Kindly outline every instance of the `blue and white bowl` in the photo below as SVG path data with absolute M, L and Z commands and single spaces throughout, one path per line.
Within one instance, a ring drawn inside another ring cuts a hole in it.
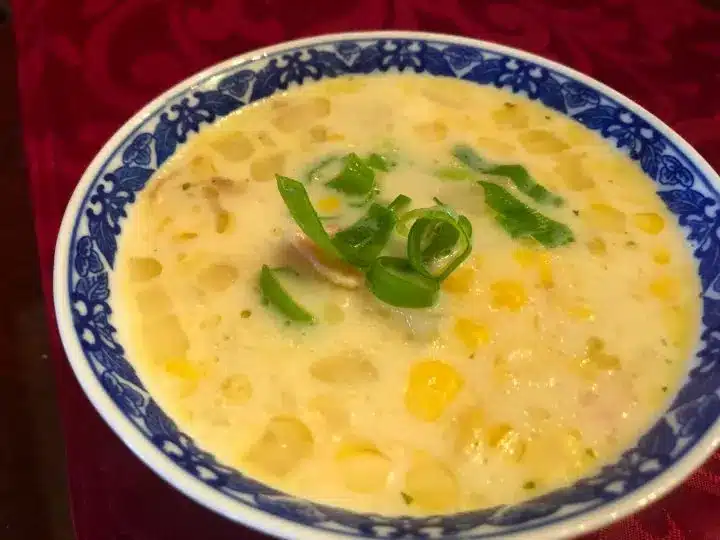
M 411 32 L 371 32 L 317 37 L 278 45 L 234 58 L 191 77 L 154 100 L 133 117 L 105 145 L 83 175 L 66 210 L 57 242 L 54 272 L 54 301 L 63 344 L 78 380 L 96 409 L 123 441 L 161 477 L 194 500 L 228 518 L 276 536 L 291 538 L 370 537 L 437 537 L 461 535 L 468 538 L 510 537 L 536 540 L 561 538 L 588 532 L 644 507 L 678 484 L 711 454 L 719 443 L 720 381 L 720 178 L 694 149 L 661 121 L 635 103 L 602 84 L 560 64 L 515 49 L 459 37 Z M 309 502 L 277 491 L 217 462 L 171 421 L 144 388 L 114 331 L 109 282 L 126 213 L 155 170 L 194 135 L 220 118 L 255 101 L 304 82 L 346 74 L 365 74 L 392 71 L 407 71 L 458 78 L 521 93 L 581 122 L 637 161 L 655 183 L 658 192 L 682 228 L 696 258 L 703 289 L 702 334 L 687 379 L 656 424 L 615 463 L 573 485 L 513 506 L 503 506 L 452 515 L 421 518 L 387 517 L 352 512 Z

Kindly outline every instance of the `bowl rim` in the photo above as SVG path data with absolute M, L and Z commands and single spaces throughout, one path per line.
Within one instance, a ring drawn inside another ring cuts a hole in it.
M 66 206 L 56 241 L 53 268 L 53 300 L 58 328 L 62 344 L 77 381 L 97 412 L 129 449 L 156 474 L 172 487 L 206 508 L 234 522 L 276 537 L 306 539 L 349 537 L 357 535 L 320 529 L 281 517 L 232 499 L 190 475 L 159 450 L 125 415 L 107 393 L 93 372 L 76 335 L 73 324 L 68 279 L 71 242 L 78 217 L 78 212 L 89 193 L 88 189 L 105 163 L 127 137 L 174 97 L 211 78 L 242 64 L 257 61 L 284 51 L 340 41 L 395 39 L 443 42 L 478 48 L 528 61 L 554 70 L 599 91 L 653 126 L 679 150 L 714 190 L 720 192 L 720 178 L 707 161 L 675 131 L 645 108 L 603 83 L 568 66 L 527 51 L 489 41 L 449 34 L 417 31 L 371 30 L 367 31 L 330 33 L 282 42 L 234 56 L 191 75 L 154 98 L 129 118 L 99 150 L 78 181 Z M 720 444 L 720 422 L 717 418 L 701 438 L 672 465 L 644 485 L 613 501 L 582 512 L 515 532 L 488 536 L 520 540 L 554 540 L 589 533 L 638 511 L 665 495 L 701 466 Z

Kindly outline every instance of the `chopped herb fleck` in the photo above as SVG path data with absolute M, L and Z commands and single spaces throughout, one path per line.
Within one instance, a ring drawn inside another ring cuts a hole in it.
M 626 242 L 626 247 L 633 248 L 637 247 L 638 244 L 634 241 L 631 240 Z
M 523 484 L 523 489 L 530 490 L 532 490 L 536 488 L 536 483 L 533 481 L 528 481 Z
M 668 387 L 666 386 L 664 386 L 661 388 L 662 392 L 666 392 L 668 391 Z
M 667 346 L 668 344 L 667 339 L 663 338 L 661 338 L 661 340 L 660 340 L 662 345 Z
M 572 211 L 575 216 L 579 216 L 580 215 L 580 211 L 578 210 L 574 210 Z
M 414 500 L 414 498 L 408 494 L 404 492 L 400 492 L 401 495 L 405 503 L 408 505 L 412 504 Z
M 517 106 L 516 104 L 509 102 L 505 102 L 504 105 L 507 108 L 513 108 Z
M 241 311 L 241 318 L 246 319 L 250 317 L 252 313 L 251 310 L 246 310 L 248 309 Z
M 181 187 L 183 191 L 187 191 L 191 186 L 192 184 L 189 182 L 184 182 Z
M 586 448 L 585 450 L 585 454 L 589 457 L 593 459 L 597 458 L 597 454 L 594 449 L 590 448 Z
M 547 120 L 549 120 L 552 118 L 548 115 L 546 115 L 543 117 Z

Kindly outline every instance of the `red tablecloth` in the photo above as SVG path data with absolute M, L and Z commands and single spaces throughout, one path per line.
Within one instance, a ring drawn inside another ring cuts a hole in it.
M 462 34 L 519 47 L 562 61 L 605 82 L 634 99 L 665 120 L 699 150 L 718 169 L 720 162 L 720 0 L 556 0 L 549 1 L 439 0 L 14 0 L 25 140 L 44 284 L 50 313 L 53 245 L 66 201 L 87 164 L 109 136 L 145 102 L 188 75 L 232 55 L 287 39 L 322 33 L 377 28 L 417 29 Z M 77 385 L 54 334 L 56 374 L 61 397 L 74 521 L 79 540 L 149 540 L 222 539 L 251 537 L 253 533 L 225 521 L 179 495 L 141 464 L 105 426 Z M 647 510 L 604 531 L 594 538 L 671 540 L 720 537 L 720 453 L 676 491 Z

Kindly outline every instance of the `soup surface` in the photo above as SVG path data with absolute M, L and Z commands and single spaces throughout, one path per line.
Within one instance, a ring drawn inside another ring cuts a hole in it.
M 699 286 L 692 258 L 676 225 L 640 168 L 594 133 L 542 105 L 501 90 L 443 78 L 390 74 L 381 76 L 347 77 L 305 85 L 238 111 L 194 137 L 150 179 L 124 224 L 112 286 L 114 315 L 120 339 L 149 392 L 185 432 L 224 463 L 298 496 L 347 508 L 389 514 L 444 513 L 515 502 L 564 486 L 616 459 L 652 423 L 682 379 L 699 324 Z M 301 233 L 297 222 L 311 218 L 291 214 L 279 190 L 276 173 L 301 181 L 324 228 L 332 234 L 375 212 L 390 220 L 389 238 L 372 237 L 396 266 L 377 268 L 377 252 L 370 254 L 367 284 L 360 263 L 339 262 Z M 401 261 L 421 219 L 427 222 L 411 269 Z M 402 193 L 411 202 L 390 212 L 387 205 Z M 469 237 L 465 219 L 472 225 L 471 253 L 465 258 L 463 240 Z

